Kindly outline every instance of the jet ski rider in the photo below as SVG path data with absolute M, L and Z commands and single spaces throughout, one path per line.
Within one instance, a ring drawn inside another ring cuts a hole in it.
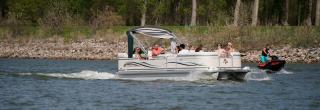
M 267 63 L 265 62 L 269 61 L 270 54 L 272 53 L 270 49 L 269 50 L 269 46 L 268 43 L 265 47 L 265 49 L 264 47 L 260 56 L 260 61 L 263 63 Z

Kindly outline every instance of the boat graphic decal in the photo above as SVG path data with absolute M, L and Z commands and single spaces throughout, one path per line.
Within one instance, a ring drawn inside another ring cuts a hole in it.
M 154 66 L 156 65 L 152 65 L 146 62 L 140 62 L 143 64 L 150 66 Z
M 167 62 L 170 63 L 174 63 L 186 66 L 205 66 L 203 65 L 192 62 L 183 62 L 185 63 L 179 62 Z
M 156 68 L 155 65 L 152 65 L 148 63 L 144 62 L 128 62 L 124 64 L 124 67 L 129 66 L 141 66 L 151 68 Z

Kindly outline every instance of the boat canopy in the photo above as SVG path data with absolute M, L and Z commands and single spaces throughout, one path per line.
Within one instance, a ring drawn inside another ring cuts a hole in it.
M 133 54 L 134 46 L 133 48 L 134 42 L 134 40 L 136 40 L 138 44 L 145 53 L 149 52 L 145 49 L 145 48 L 140 42 L 136 36 L 133 34 L 141 34 L 145 36 L 155 38 L 162 39 L 166 39 L 170 40 L 171 47 L 171 51 L 174 52 L 176 50 L 174 50 L 176 46 L 177 36 L 176 38 L 175 34 L 168 30 L 159 28 L 151 27 L 136 27 L 138 28 L 134 28 L 128 31 L 127 30 L 128 44 L 128 57 L 131 58 L 132 58 Z
M 140 28 L 137 28 L 132 30 L 132 32 L 142 34 L 146 36 L 157 38 L 167 39 L 174 38 L 175 38 L 175 36 L 171 31 L 163 29 L 157 28 L 144 27 Z

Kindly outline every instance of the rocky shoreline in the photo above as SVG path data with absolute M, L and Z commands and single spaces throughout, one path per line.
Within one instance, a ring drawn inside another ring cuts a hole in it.
M 94 60 L 115 59 L 116 57 L 118 52 L 125 52 L 125 51 L 127 47 L 127 43 L 123 42 L 111 42 L 103 40 L 91 39 L 80 40 L 78 41 L 66 42 L 62 39 L 58 40 L 37 40 L 20 42 L 16 41 L 2 41 L 0 44 L 0 57 L 5 58 L 34 58 L 45 59 L 69 59 L 90 60 Z
M 49 59 L 68 59 L 91 60 L 103 60 L 116 59 L 117 53 L 122 52 L 127 52 L 127 43 L 123 41 L 109 41 L 101 39 L 91 39 L 77 40 L 69 42 L 66 42 L 62 39 L 58 40 L 40 40 L 18 41 L 0 41 L 0 58 L 26 58 Z M 285 47 L 278 49 L 274 49 L 273 54 L 279 56 L 283 57 L 287 62 L 292 63 L 315 63 L 320 62 L 320 48 L 297 48 Z M 259 60 L 258 56 L 262 51 L 254 50 L 252 51 L 243 52 L 242 55 L 243 55 L 242 60 L 244 62 L 256 62 Z

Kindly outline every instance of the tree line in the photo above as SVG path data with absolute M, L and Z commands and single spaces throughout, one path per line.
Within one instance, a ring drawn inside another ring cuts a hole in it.
M 259 25 L 266 26 L 281 25 L 300 26 L 304 25 L 309 26 L 315 25 L 320 26 L 320 0 L 0 0 L 0 25 L 30 25 L 50 27 L 69 26 L 78 26 L 89 25 L 95 28 L 110 26 L 122 26 L 153 25 L 194 26 L 227 26 L 231 25 L 236 26 L 243 26 L 250 25 L 255 26 Z

